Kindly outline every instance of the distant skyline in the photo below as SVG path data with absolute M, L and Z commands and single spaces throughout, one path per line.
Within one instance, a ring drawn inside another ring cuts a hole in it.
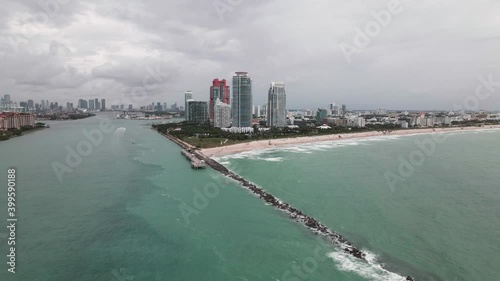
M 10 94 L 13 100 L 45 100 L 76 103 L 80 99 L 106 98 L 107 108 L 114 104 L 148 105 L 154 102 L 183 103 L 185 90 L 193 90 L 193 99 L 208 101 L 212 80 L 216 78 L 230 80 L 235 71 L 246 71 L 252 75 L 253 104 L 265 104 L 270 81 L 286 82 L 288 108 L 326 108 L 330 103 L 347 104 L 350 109 L 363 109 L 452 110 L 454 104 L 461 104 L 474 94 L 480 84 L 479 77 L 487 79 L 490 74 L 496 90 L 489 98 L 480 101 L 479 108 L 487 110 L 500 110 L 500 38 L 499 2 L 487 0 L 473 1 L 400 1 L 400 9 L 358 53 L 353 54 L 349 63 L 340 47 L 342 43 L 354 45 L 359 30 L 366 31 L 366 26 L 386 9 L 391 1 L 360 1 L 318 0 L 313 3 L 295 0 L 219 1 L 233 4 L 223 11 L 215 7 L 213 1 L 175 0 L 166 2 L 158 0 L 138 2 L 129 0 L 116 2 L 54 0 L 55 5 L 43 6 L 37 1 L 20 0 L 3 3 L 0 18 L 0 96 Z

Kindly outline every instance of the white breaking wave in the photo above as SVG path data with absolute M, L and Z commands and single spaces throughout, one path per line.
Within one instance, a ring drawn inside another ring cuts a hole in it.
M 266 158 L 258 157 L 254 159 L 261 160 L 262 160 L 270 162 L 281 162 L 285 159 L 281 157 L 276 157 Z
M 383 268 L 381 264 L 378 263 L 376 255 L 367 251 L 363 250 L 366 255 L 366 262 L 358 259 L 346 253 L 339 251 L 332 252 L 327 255 L 331 258 L 336 262 L 338 268 L 342 271 L 355 273 L 361 276 L 370 280 L 377 281 L 405 281 L 406 277 L 401 276 L 395 273 L 389 271 Z

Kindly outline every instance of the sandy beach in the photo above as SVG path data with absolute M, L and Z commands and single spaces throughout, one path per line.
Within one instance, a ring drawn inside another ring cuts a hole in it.
M 376 131 L 344 134 L 338 135 L 332 135 L 312 136 L 292 138 L 275 139 L 271 140 L 262 140 L 221 147 L 205 149 L 201 150 L 201 153 L 208 157 L 218 157 L 226 155 L 235 154 L 247 151 L 259 150 L 294 145 L 313 143 L 320 142 L 363 138 L 392 135 L 390 136 L 399 136 L 417 134 L 437 133 L 459 131 L 472 131 L 483 130 L 500 129 L 500 125 L 493 125 L 495 126 L 475 127 L 432 128 L 415 129 L 405 130 L 397 130 L 385 133 Z

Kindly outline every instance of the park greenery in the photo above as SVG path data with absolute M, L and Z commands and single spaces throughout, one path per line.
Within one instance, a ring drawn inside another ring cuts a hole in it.
M 283 128 L 264 131 L 259 131 L 259 127 L 263 127 L 265 124 L 255 125 L 252 133 L 232 133 L 224 131 L 219 128 L 215 128 L 208 123 L 192 123 L 184 122 L 178 123 L 158 124 L 152 125 L 156 130 L 161 133 L 170 135 L 188 143 L 198 148 L 209 148 L 225 146 L 240 143 L 261 140 L 267 140 L 310 136 L 331 135 L 352 133 L 373 131 L 384 132 L 389 132 L 393 130 L 401 130 L 400 126 L 393 124 L 367 124 L 365 128 L 333 126 L 331 129 L 319 129 L 314 119 L 312 122 L 304 124 L 296 128 L 291 128 L 287 127 Z M 500 124 L 500 121 L 465 121 L 463 122 L 454 122 L 452 126 L 471 126 L 480 127 L 488 125 L 495 125 Z M 407 128 L 407 130 L 416 129 L 421 127 Z
M 9 139 L 13 137 L 20 136 L 28 132 L 39 130 L 45 128 L 45 123 L 44 123 L 39 122 L 34 125 L 36 126 L 24 126 L 19 129 L 12 128 L 4 131 L 0 131 L 0 141 L 4 141 Z

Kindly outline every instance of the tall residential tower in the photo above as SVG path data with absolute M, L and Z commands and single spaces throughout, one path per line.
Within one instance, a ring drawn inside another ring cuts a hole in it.
M 236 74 L 233 78 L 232 85 L 233 89 L 232 98 L 232 104 L 231 108 L 232 112 L 232 127 L 252 127 L 252 83 L 251 79 L 247 74 L 247 72 L 236 72 Z
M 281 128 L 286 127 L 287 123 L 286 118 L 286 99 L 285 86 L 284 82 L 272 82 L 268 93 L 267 122 L 268 127 L 273 128 Z
M 185 114 L 185 120 L 188 121 L 189 121 L 189 114 L 188 105 L 188 101 L 193 99 L 192 95 L 192 91 L 186 91 L 185 94 L 185 108 L 184 106 Z M 175 103 L 175 107 L 177 106 Z M 173 105 L 172 106 L 173 108 Z
M 222 102 L 229 105 L 230 103 L 230 89 L 225 80 L 214 79 L 213 82 L 212 86 L 210 88 L 209 114 L 210 119 L 212 123 L 214 119 L 214 108 L 216 103 L 218 99 Z

